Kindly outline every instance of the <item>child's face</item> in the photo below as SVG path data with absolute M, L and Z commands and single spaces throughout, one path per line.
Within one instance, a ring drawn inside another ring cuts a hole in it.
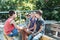
M 32 12 L 31 17 L 35 17 L 35 13 L 34 15 Z
M 12 15 L 14 16 L 12 17 L 16 18 L 17 17 L 16 13 Z
M 26 17 L 26 18 L 30 18 L 30 15 L 29 15 L 27 16 Z
M 35 14 L 36 19 L 37 18 L 40 18 L 40 15 L 39 14 Z

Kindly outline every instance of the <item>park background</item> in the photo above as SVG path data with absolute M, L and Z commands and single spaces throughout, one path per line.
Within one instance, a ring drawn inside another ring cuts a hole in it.
M 24 10 L 28 11 L 29 10 L 37 10 L 41 9 L 43 12 L 43 18 L 46 20 L 55 20 L 60 21 L 60 0 L 0 0 L 0 12 L 3 11 L 16 10 L 23 11 Z M 0 19 L 3 18 L 1 19 L 6 18 L 8 17 L 8 16 L 4 14 L 0 14 Z
M 26 13 L 31 13 L 33 11 L 33 12 L 37 10 L 42 10 L 43 11 L 43 18 L 44 18 L 44 20 L 47 20 L 46 22 L 46 24 L 48 24 L 47 29 L 46 29 L 47 33 L 49 33 L 49 36 L 56 39 L 56 37 L 52 37 L 53 35 L 50 34 L 51 31 L 49 30 L 51 26 L 50 26 L 52 23 L 58 23 L 60 25 L 60 0 L 0 0 L 0 40 L 3 40 L 3 36 L 2 35 L 3 35 L 3 27 L 5 20 L 8 18 L 8 13 L 10 10 L 13 10 L 16 11 L 17 15 L 18 15 L 17 18 L 15 19 L 17 24 L 19 24 L 20 23 L 20 20 L 24 19 L 25 18 L 25 15 Z M 58 36 L 60 37 L 60 30 L 59 33 L 58 33 L 59 35 Z M 55 33 L 55 30 L 53 34 Z M 48 21 L 48 20 L 50 20 Z M 57 39 L 58 40 L 58 38 Z M 21 15 L 20 15 L 21 14 Z M 20 19 L 21 18 L 21 19 Z M 22 23 L 22 22 L 21 22 Z

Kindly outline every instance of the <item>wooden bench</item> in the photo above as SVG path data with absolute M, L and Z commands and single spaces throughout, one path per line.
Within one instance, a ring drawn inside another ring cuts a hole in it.
M 50 37 L 45 35 L 44 34 L 40 40 L 57 40 L 55 39 Z
M 58 37 L 57 34 L 58 36 L 58 32 L 60 32 L 60 25 L 59 27 L 60 24 L 52 24 L 51 27 L 51 31 L 55 31 L 54 36 L 57 37 Z
M 4 33 L 3 37 L 4 35 L 4 40 L 13 40 L 13 38 L 8 36 Z
M 57 40 L 48 36 L 44 35 L 45 36 L 42 36 L 40 40 Z M 4 40 L 12 40 L 11 37 L 9 37 L 4 34 Z

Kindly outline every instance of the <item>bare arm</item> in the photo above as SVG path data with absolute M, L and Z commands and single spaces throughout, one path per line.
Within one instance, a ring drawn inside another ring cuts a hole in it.
M 41 32 L 43 27 L 41 25 L 39 31 L 33 34 L 33 36 L 36 35 Z
M 31 30 L 35 28 L 33 27 L 31 28 L 28 29 Z
M 34 25 L 34 31 L 32 32 L 35 32 L 36 28 L 36 22 Z
M 29 21 L 28 28 L 29 30 L 30 23 Z
M 40 25 L 40 29 L 39 29 L 37 33 L 36 31 L 36 34 L 40 33 L 44 28 L 44 22 L 41 22 Z
M 10 24 L 13 24 L 15 28 L 19 29 L 21 28 L 17 25 L 16 24 L 14 20 L 12 20 Z
M 36 33 L 40 33 L 42 31 L 43 27 L 41 24 L 39 31 Z

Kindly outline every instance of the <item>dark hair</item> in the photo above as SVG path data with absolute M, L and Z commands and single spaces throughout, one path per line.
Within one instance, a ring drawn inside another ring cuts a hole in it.
M 11 17 L 14 13 L 15 15 L 15 12 L 11 10 L 10 12 L 9 10 L 9 14 Z
M 26 16 L 30 16 L 28 13 Z
M 41 17 L 42 13 L 40 11 L 35 11 L 37 15 L 38 13 Z

